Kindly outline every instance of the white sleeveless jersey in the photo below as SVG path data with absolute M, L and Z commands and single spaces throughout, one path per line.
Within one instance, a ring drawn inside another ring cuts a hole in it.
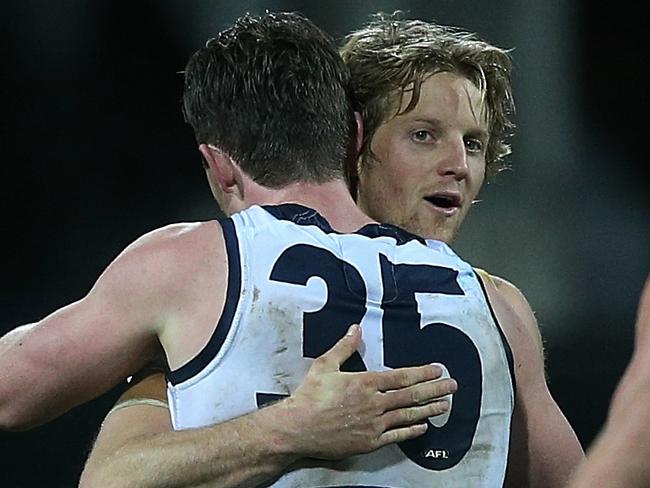
M 343 367 L 347 371 L 381 370 L 434 363 L 442 363 L 459 384 L 448 415 L 430 419 L 428 431 L 419 438 L 336 462 L 304 461 L 268 486 L 312 488 L 333 487 L 385 488 L 430 487 L 500 487 L 503 483 L 507 459 L 514 391 L 510 350 L 492 312 L 482 284 L 473 269 L 441 242 L 422 240 L 394 226 L 371 224 L 352 234 L 337 234 L 317 212 L 297 204 L 252 208 L 219 222 L 223 227 L 229 263 L 228 291 L 223 314 L 208 344 L 196 357 L 179 369 L 168 373 L 168 395 L 174 429 L 188 429 L 223 422 L 262 407 L 266 403 L 291 394 L 301 383 L 314 359 L 332 347 L 354 322 L 362 325 L 363 345 Z

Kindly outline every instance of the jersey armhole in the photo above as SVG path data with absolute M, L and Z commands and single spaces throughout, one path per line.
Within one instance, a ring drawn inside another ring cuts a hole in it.
M 242 282 L 241 267 L 241 259 L 238 240 L 235 225 L 231 217 L 223 220 L 218 220 L 218 224 L 222 227 L 227 256 L 228 268 L 228 279 L 226 295 L 223 311 L 211 337 L 205 347 L 191 360 L 176 370 L 167 370 L 166 377 L 170 385 L 177 385 L 186 381 L 200 373 L 216 356 L 223 346 L 229 334 L 238 306 L 241 293 Z
M 511 347 L 500 323 L 494 311 L 485 286 L 485 282 L 488 282 L 496 288 L 496 284 L 491 275 L 484 270 L 479 268 L 473 268 L 476 275 L 492 317 L 494 322 L 496 325 L 502 341 L 508 364 L 513 388 L 513 401 L 516 405 L 516 381 L 514 365 L 514 359 Z

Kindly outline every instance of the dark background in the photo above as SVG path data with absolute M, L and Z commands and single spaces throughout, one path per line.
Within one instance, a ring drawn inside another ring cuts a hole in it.
M 200 220 L 217 216 L 189 127 L 184 125 L 180 111 L 181 71 L 188 58 L 203 42 L 244 12 L 262 13 L 264 9 L 301 11 L 338 39 L 367 20 L 368 13 L 405 9 L 409 16 L 461 26 L 502 47 L 513 48 L 518 131 L 513 143 L 512 170 L 501 174 L 485 188 L 458 241 L 457 250 L 468 261 L 516 283 L 527 296 L 539 320 L 546 341 L 550 389 L 587 448 L 605 419 L 609 398 L 629 358 L 637 299 L 650 266 L 650 201 L 645 169 L 648 160 L 647 99 L 645 80 L 645 17 L 638 2 L 488 1 L 473 0 L 329 2 L 123 1 L 15 1 L 3 2 L 0 13 L 2 43 L 0 156 L 3 245 L 0 333 L 38 319 L 85 294 L 101 271 L 124 247 L 141 234 L 171 222 Z M 25 433 L 0 433 L 0 487 L 74 487 L 96 429 L 121 388 L 42 427 Z

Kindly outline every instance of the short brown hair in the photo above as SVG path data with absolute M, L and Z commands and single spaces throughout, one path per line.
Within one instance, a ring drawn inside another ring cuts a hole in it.
M 183 104 L 185 119 L 194 129 L 197 142 L 213 144 L 233 158 L 255 181 L 267 187 L 278 188 L 297 181 L 324 182 L 343 177 L 344 160 L 353 152 L 356 128 L 351 98 L 349 70 L 342 60 L 332 39 L 310 21 L 297 13 L 268 13 L 258 17 L 245 15 L 195 53 L 186 65 Z
M 512 62 L 508 52 L 481 40 L 474 34 L 452 27 L 416 20 L 402 20 L 400 11 L 391 14 L 377 13 L 368 25 L 348 35 L 340 51 L 351 72 L 353 96 L 356 110 L 360 112 L 364 121 L 364 138 L 362 148 L 362 161 L 371 156 L 370 143 L 378 127 L 391 117 L 398 115 L 405 93 L 413 92 L 408 106 L 400 113 L 406 113 L 415 107 L 419 99 L 420 86 L 430 75 L 441 72 L 454 72 L 464 76 L 474 83 L 485 95 L 488 117 L 489 140 L 486 150 L 486 170 L 492 174 L 505 167 L 504 157 L 511 153 L 506 140 L 514 126 L 510 118 L 514 110 L 511 83 Z M 356 163 L 350 162 L 346 170 L 352 192 L 356 197 L 357 172 Z

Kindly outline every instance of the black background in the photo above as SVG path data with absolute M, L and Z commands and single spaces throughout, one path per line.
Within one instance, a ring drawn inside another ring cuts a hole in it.
M 224 14 L 189 41 L 178 35 L 189 23 L 177 25 L 173 13 L 185 8 L 171 2 L 11 2 L 2 5 L 2 122 L 0 140 L 3 261 L 0 316 L 1 332 L 45 316 L 58 307 L 83 297 L 101 271 L 119 251 L 142 233 L 172 222 L 206 219 L 219 214 L 207 187 L 190 128 L 184 124 L 180 112 L 181 76 L 177 73 L 200 43 L 245 10 L 227 2 L 200 2 L 202 7 Z M 563 108 L 575 116 L 576 137 L 569 137 L 579 164 L 571 170 L 571 178 L 545 173 L 539 200 L 521 198 L 520 176 L 530 178 L 530 170 L 516 155 L 532 137 L 521 113 L 535 104 L 519 96 L 519 125 L 524 135 L 514 141 L 513 169 L 490 188 L 487 195 L 501 194 L 466 225 L 471 228 L 459 243 L 465 257 L 499 275 L 503 254 L 544 326 L 550 316 L 555 323 L 546 334 L 550 388 L 587 448 L 604 421 L 609 397 L 630 355 L 636 301 L 649 267 L 648 234 L 647 133 L 644 20 L 637 3 L 576 2 L 569 12 L 571 105 Z M 100 421 L 122 387 L 42 427 L 26 433 L 0 433 L 0 487 L 74 486 Z M 513 209 L 526 207 L 527 223 L 514 216 L 512 227 L 560 231 L 563 236 L 548 263 L 563 271 L 551 281 L 535 281 L 535 269 L 528 264 L 539 257 L 526 252 L 514 234 L 491 234 L 492 222 L 507 222 Z M 253 2 L 252 11 L 263 12 L 263 7 L 301 10 L 335 36 L 361 24 L 369 12 L 400 6 L 390 2 L 369 3 L 355 17 L 330 6 L 313 7 L 299 2 Z M 516 34 L 499 36 L 495 26 L 472 19 L 469 26 L 449 2 L 438 2 L 440 16 L 422 2 L 411 2 L 412 15 L 469 27 L 504 45 L 518 45 Z M 544 294 L 564 282 L 564 306 L 555 306 Z M 515 90 L 526 94 L 527 73 L 516 71 Z M 525 48 L 513 52 L 515 61 L 525 59 Z M 547 204 L 561 209 L 549 218 Z M 516 18 L 500 19 L 506 26 Z M 600 256 L 618 256 L 611 262 Z

